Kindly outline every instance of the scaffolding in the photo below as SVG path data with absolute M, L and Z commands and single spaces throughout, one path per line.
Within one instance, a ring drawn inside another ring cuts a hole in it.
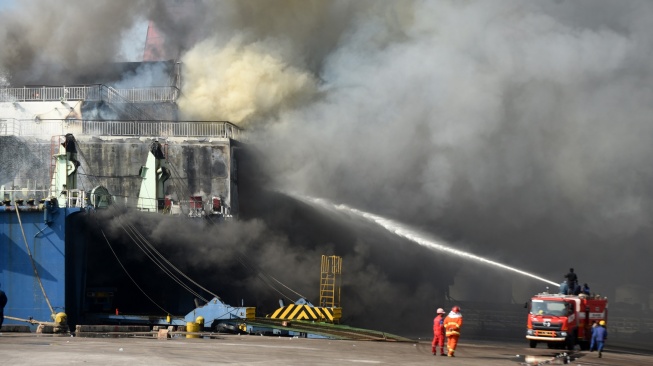
M 321 266 L 320 291 L 320 307 L 340 307 L 341 292 L 342 258 L 338 256 L 330 256 L 322 255 Z

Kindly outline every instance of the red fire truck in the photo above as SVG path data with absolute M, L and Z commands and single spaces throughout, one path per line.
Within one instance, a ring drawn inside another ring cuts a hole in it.
M 591 339 L 591 328 L 593 323 L 603 320 L 607 321 L 608 309 L 608 301 L 606 297 L 583 295 L 570 295 L 541 293 L 532 297 L 530 302 L 526 304 L 529 309 L 526 336 L 530 343 L 530 348 L 535 348 L 538 343 L 546 343 L 549 348 L 566 348 L 571 351 L 577 343 L 584 350 L 588 349 Z

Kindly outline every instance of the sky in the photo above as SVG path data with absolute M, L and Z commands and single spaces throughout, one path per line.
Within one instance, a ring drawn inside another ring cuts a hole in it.
M 284 263 L 284 268 L 308 268 L 309 256 L 341 250 L 351 271 L 349 282 L 358 308 L 370 307 L 381 293 L 388 294 L 384 306 L 406 298 L 434 309 L 446 288 L 452 297 L 472 301 L 498 291 L 507 299 L 506 282 L 534 293 L 544 285 L 436 253 L 427 252 L 357 220 L 286 198 L 280 192 L 322 198 L 405 223 L 452 246 L 558 281 L 573 266 L 581 281 L 618 302 L 639 310 L 651 308 L 651 217 L 653 213 L 653 173 L 650 168 L 653 105 L 651 51 L 653 44 L 653 4 L 647 1 L 418 1 L 192 1 L 182 8 L 144 1 L 71 1 L 64 11 L 43 0 L 26 0 L 16 9 L 0 8 L 0 71 L 13 83 L 32 83 L 47 73 L 86 70 L 103 61 L 130 59 L 140 46 L 140 28 L 146 19 L 155 20 L 166 38 L 166 54 L 183 63 L 183 95 L 178 102 L 183 120 L 228 120 L 246 129 L 256 150 L 256 184 L 268 191 L 257 204 L 248 201 L 251 215 L 241 230 L 251 230 L 251 249 L 276 248 L 262 264 L 269 271 L 281 271 L 275 263 Z M 40 21 L 26 23 L 36 13 Z

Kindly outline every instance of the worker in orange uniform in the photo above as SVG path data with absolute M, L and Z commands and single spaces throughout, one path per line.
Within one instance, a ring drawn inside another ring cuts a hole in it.
M 444 352 L 444 343 L 445 333 L 444 322 L 445 312 L 441 307 L 436 310 L 437 315 L 434 319 L 433 327 L 434 337 L 432 343 L 432 351 L 433 355 L 437 355 L 437 344 L 440 348 L 440 356 L 447 356 Z
M 454 353 L 457 345 L 460 334 L 460 329 L 463 322 L 463 318 L 460 312 L 460 308 L 458 306 L 454 306 L 451 311 L 444 320 L 444 326 L 446 331 L 448 354 L 449 357 L 454 357 Z

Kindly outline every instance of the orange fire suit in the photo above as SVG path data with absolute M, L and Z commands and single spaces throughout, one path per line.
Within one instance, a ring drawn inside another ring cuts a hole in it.
M 444 326 L 446 331 L 448 354 L 449 357 L 454 357 L 454 353 L 457 345 L 460 334 L 460 329 L 462 325 L 463 321 L 462 314 L 458 313 L 451 311 L 444 320 Z
M 432 352 L 435 356 L 437 349 L 438 344 L 440 348 L 440 354 L 444 356 L 444 345 L 445 331 L 443 319 L 444 315 L 443 313 L 437 315 L 434 319 L 433 327 L 434 337 L 432 343 Z

